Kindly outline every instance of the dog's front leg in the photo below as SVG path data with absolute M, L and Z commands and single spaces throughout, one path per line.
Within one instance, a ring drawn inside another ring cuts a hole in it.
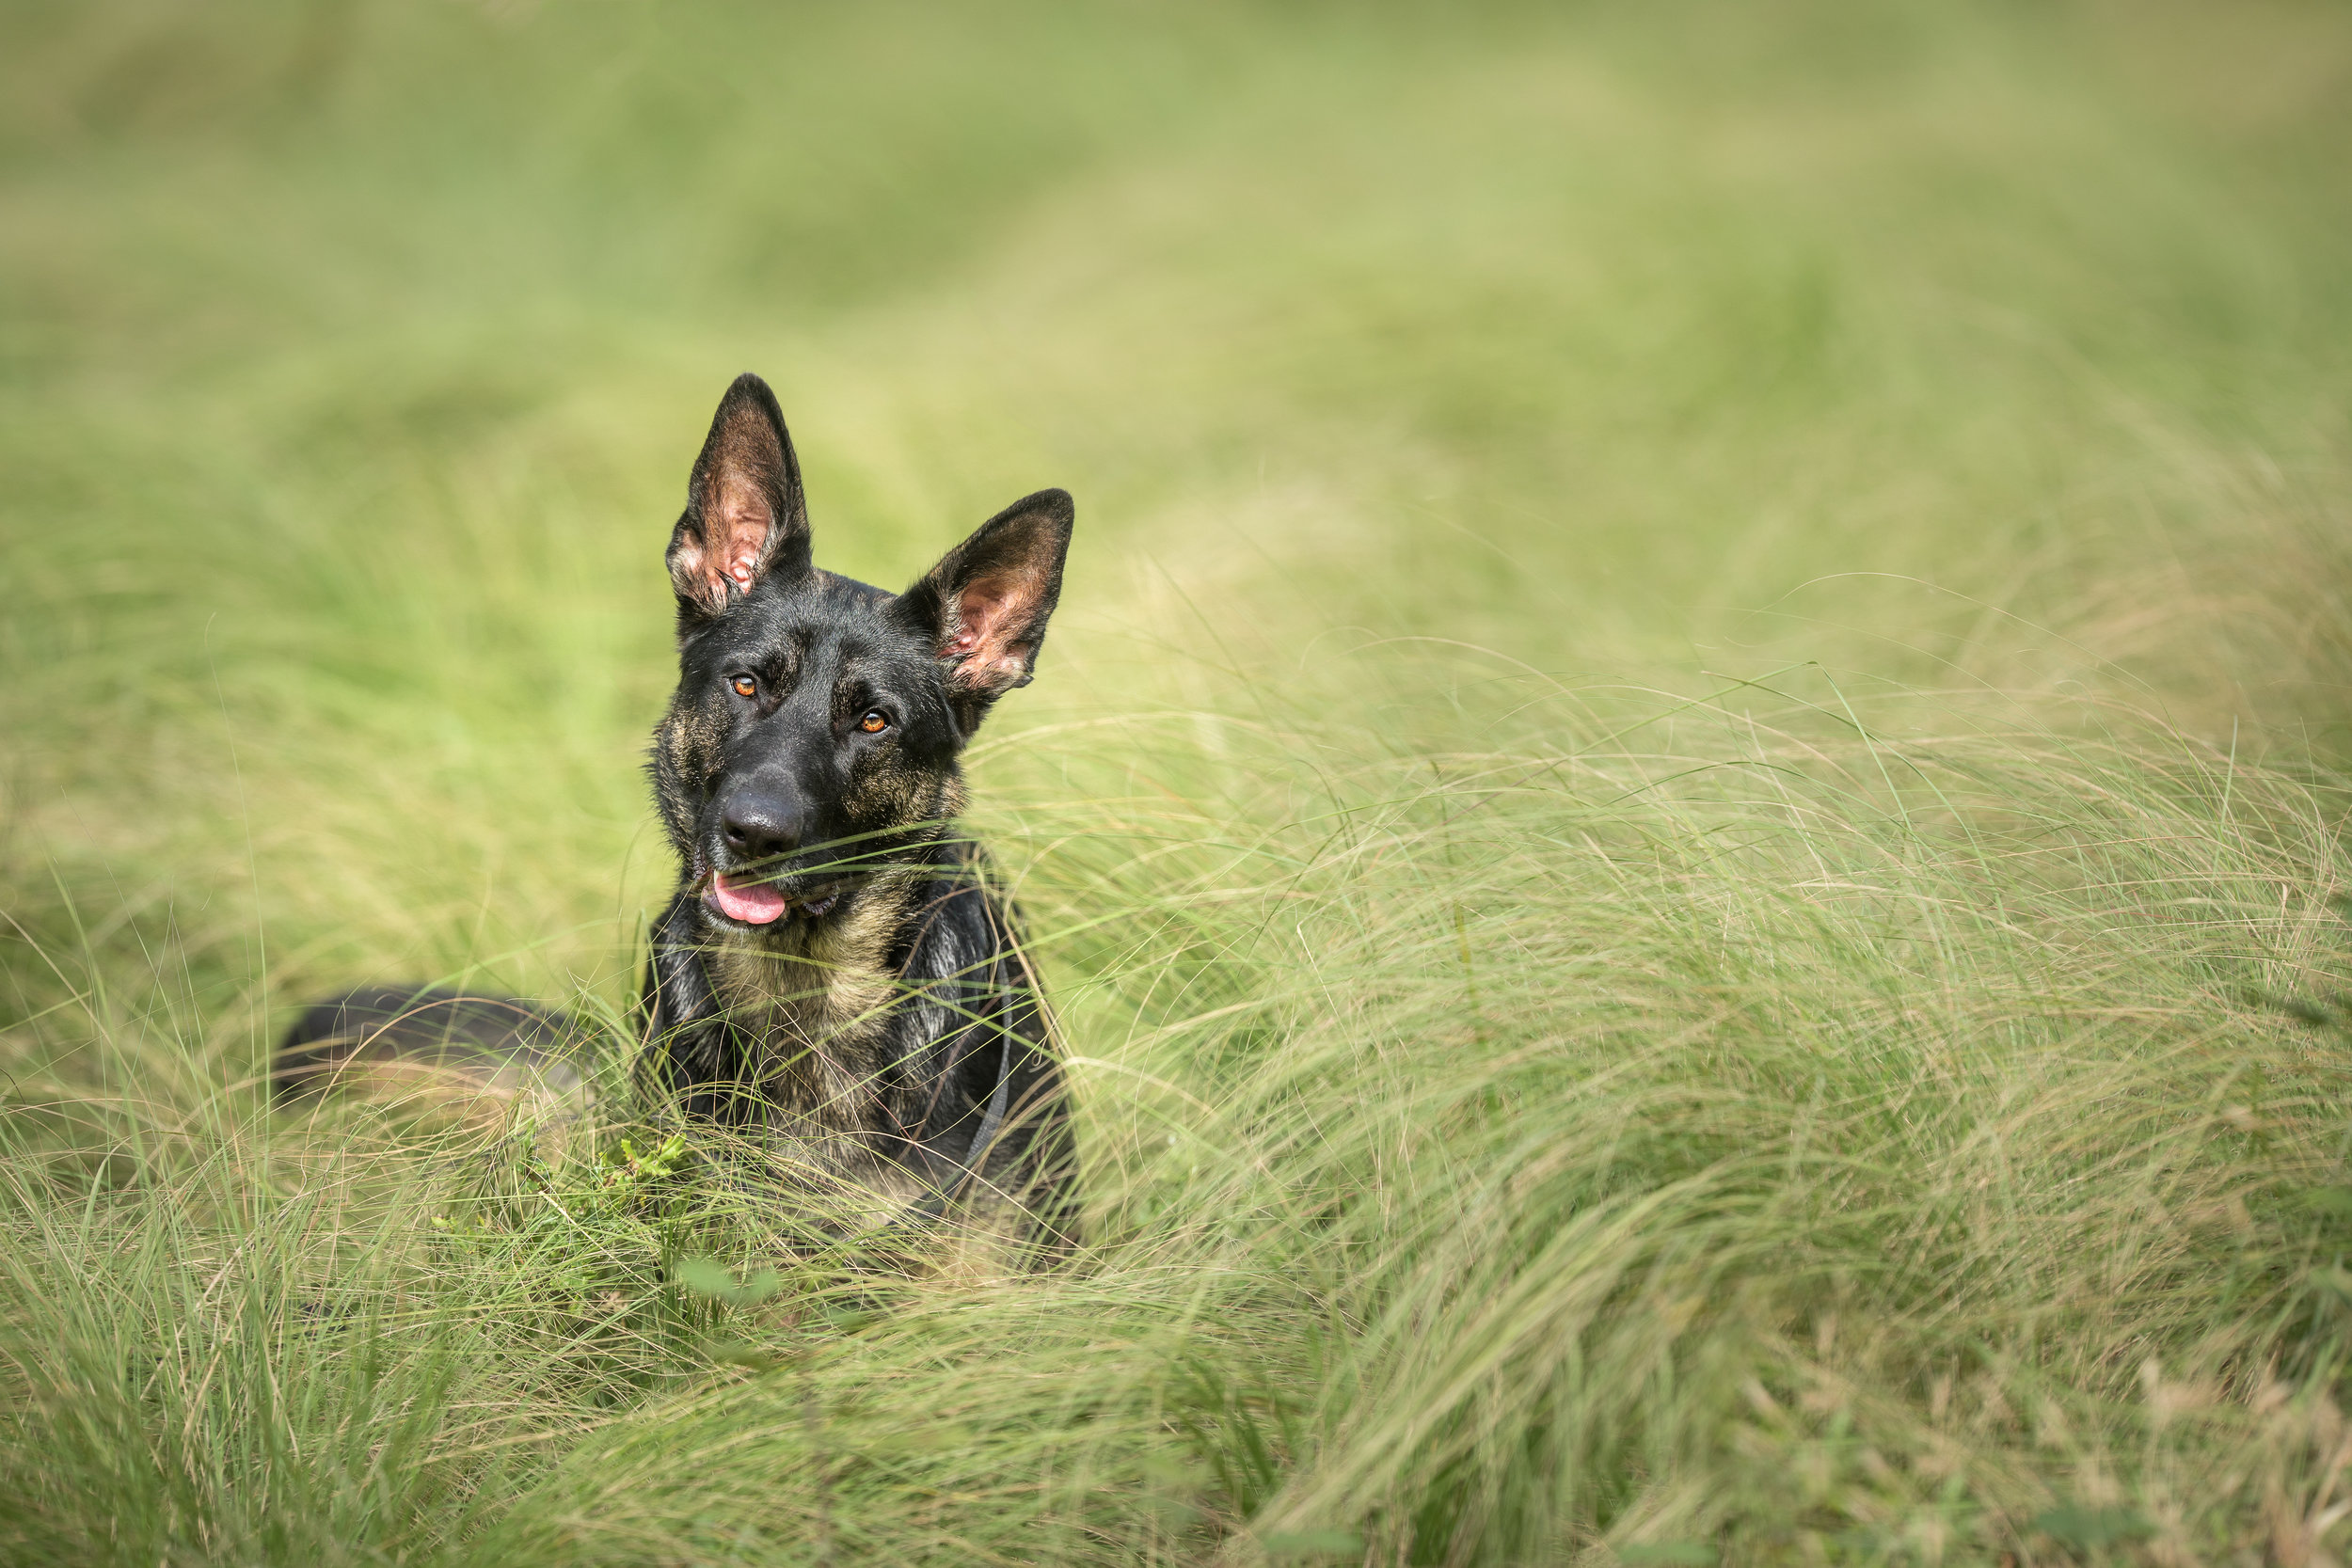
M 641 1005 L 642 1052 L 638 1067 L 641 1083 L 664 1098 L 675 1098 L 690 1116 L 730 1123 L 742 1121 L 748 1076 L 739 1037 L 724 1019 L 698 951 L 703 939 L 696 895 L 681 892 L 654 922 Z

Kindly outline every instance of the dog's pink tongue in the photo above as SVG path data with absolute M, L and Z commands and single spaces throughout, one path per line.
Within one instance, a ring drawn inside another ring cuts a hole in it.
M 722 911 L 732 918 L 750 924 L 767 924 L 777 920 L 785 911 L 787 902 L 783 893 L 771 884 L 757 883 L 733 887 L 723 873 L 713 877 L 712 891 L 714 900 Z

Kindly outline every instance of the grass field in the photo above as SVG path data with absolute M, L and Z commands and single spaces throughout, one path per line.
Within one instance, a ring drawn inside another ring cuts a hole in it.
M 0 1560 L 155 1563 L 2335 1563 L 2352 1534 L 2352 12 L 2337 5 L 911 6 L 58 0 L 0 14 Z M 895 586 L 1010 498 L 1055 483 L 1079 498 L 1071 583 L 1036 685 L 1005 703 L 975 750 L 976 823 L 1017 882 L 1061 1017 L 1079 1101 L 1089 1246 L 1068 1269 L 1029 1276 L 787 1245 L 793 1217 L 729 1195 L 609 1100 L 596 1123 L 538 1143 L 367 1107 L 273 1116 L 255 1079 L 303 999 L 355 980 L 455 979 L 566 1002 L 623 1037 L 643 916 L 668 875 L 638 762 L 671 677 L 661 546 L 717 394 L 746 368 L 775 383 L 808 468 L 822 562 Z

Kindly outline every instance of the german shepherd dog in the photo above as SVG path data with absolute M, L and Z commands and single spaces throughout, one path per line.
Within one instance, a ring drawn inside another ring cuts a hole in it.
M 759 377 L 745 373 L 726 389 L 697 461 L 668 548 L 681 678 L 651 742 L 653 794 L 677 863 L 676 892 L 652 924 L 640 1009 L 639 1085 L 649 1099 L 756 1142 L 814 1182 L 879 1194 L 936 1215 L 973 1198 L 1012 1203 L 1048 1243 L 1067 1242 L 1073 1156 L 1047 1011 L 1009 905 L 977 848 L 955 828 L 966 798 L 958 757 L 999 696 L 1029 682 L 1058 594 L 1074 514 L 1067 492 L 1038 491 L 990 519 L 899 595 L 816 568 L 800 467 L 774 395 Z M 347 1072 L 453 1072 L 492 1095 L 537 1085 L 576 1093 L 580 1081 L 561 1053 L 570 1022 L 527 1003 L 423 989 L 373 988 L 312 1006 L 288 1035 L 273 1070 L 281 1098 L 311 1093 Z

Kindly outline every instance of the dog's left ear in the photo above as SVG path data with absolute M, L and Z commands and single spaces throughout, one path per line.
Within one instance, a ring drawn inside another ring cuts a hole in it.
M 1029 682 L 1049 618 L 1057 604 L 1074 516 L 1073 499 L 1064 491 L 1050 488 L 1022 499 L 982 525 L 899 598 L 897 610 L 917 631 L 930 639 L 967 735 L 997 695 Z

